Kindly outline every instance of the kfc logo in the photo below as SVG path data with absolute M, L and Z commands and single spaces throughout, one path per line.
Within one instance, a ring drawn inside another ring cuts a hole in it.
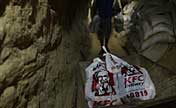
M 95 74 L 93 76 L 92 91 L 95 92 L 95 96 L 102 96 L 115 95 L 116 93 L 114 87 L 113 89 L 114 83 L 113 74 L 108 72 L 105 70 L 101 70 L 97 72 L 95 72 Z
M 142 85 L 144 84 L 144 76 L 142 72 L 141 72 L 137 66 L 134 66 L 132 65 L 128 67 L 124 66 L 121 68 L 121 73 L 124 78 L 125 89 L 127 87 L 132 87 Z

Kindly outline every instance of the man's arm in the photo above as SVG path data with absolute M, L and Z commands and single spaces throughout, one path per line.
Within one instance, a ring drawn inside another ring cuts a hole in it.
M 113 8 L 116 4 L 116 0 L 114 0 L 113 4 Z
M 96 1 L 98 0 L 92 0 L 92 1 L 91 5 L 92 3 L 91 10 L 91 19 L 93 19 L 93 18 L 97 13 L 97 2 Z

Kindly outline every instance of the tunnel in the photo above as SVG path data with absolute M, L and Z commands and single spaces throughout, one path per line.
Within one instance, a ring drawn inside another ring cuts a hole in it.
M 87 104 L 84 92 L 85 83 L 82 74 L 85 70 L 81 67 L 82 63 L 89 62 L 96 57 L 100 48 L 99 41 L 96 36 L 97 35 L 89 32 L 88 25 L 90 20 L 88 16 L 91 5 L 91 0 L 0 0 L 0 108 L 87 108 Z M 128 27 L 128 32 L 122 32 L 118 33 L 114 29 L 111 37 L 109 45 L 111 52 L 132 64 L 136 64 L 144 67 L 149 71 L 157 89 L 157 95 L 156 99 L 145 103 L 141 103 L 138 107 L 156 107 L 165 103 L 172 102 L 175 100 L 176 80 L 176 45 L 175 41 L 176 37 L 176 2 L 173 0 L 135 0 L 137 3 L 136 8 L 131 17 L 132 26 Z M 125 3 L 127 0 L 120 0 Z

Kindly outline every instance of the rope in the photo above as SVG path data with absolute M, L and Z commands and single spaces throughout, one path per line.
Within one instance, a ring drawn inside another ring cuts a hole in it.
M 122 7 L 121 0 L 118 0 L 118 3 L 121 10 L 122 12 Z

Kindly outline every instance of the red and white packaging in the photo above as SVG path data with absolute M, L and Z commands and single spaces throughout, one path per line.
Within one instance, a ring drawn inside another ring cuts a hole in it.
M 129 100 L 133 99 L 140 100 L 147 100 L 152 99 L 154 98 L 156 94 L 155 87 L 146 69 L 139 66 L 129 64 L 125 61 L 119 58 L 118 57 L 107 52 L 107 51 L 104 46 L 103 49 L 106 51 L 105 56 L 105 61 L 103 61 L 99 58 L 94 58 L 93 63 L 88 66 L 85 71 L 86 71 L 86 75 L 85 94 L 86 98 L 88 101 L 89 108 L 92 108 L 97 105 L 106 106 L 118 105 L 125 104 L 120 100 L 125 98 L 125 99 Z
M 118 82 L 118 86 L 117 91 L 118 91 L 117 93 L 119 97 L 124 97 L 136 99 L 143 100 L 147 100 L 152 99 L 154 98 L 156 94 L 155 87 L 146 69 L 138 66 L 128 64 L 127 62 L 107 52 L 105 48 L 103 49 L 106 51 L 105 58 L 106 66 L 108 71 L 111 72 L 117 76 L 115 80 Z
M 86 70 L 87 82 L 86 80 L 85 91 L 86 99 L 88 100 L 88 104 L 90 108 L 97 105 L 108 106 L 120 104 L 122 104 L 121 100 L 120 99 L 117 94 L 117 84 L 118 86 L 117 80 L 113 80 L 117 78 L 116 74 L 111 73 L 107 71 L 106 67 L 105 62 L 104 62 L 100 59 L 99 58 L 95 58 L 92 64 L 87 67 Z

